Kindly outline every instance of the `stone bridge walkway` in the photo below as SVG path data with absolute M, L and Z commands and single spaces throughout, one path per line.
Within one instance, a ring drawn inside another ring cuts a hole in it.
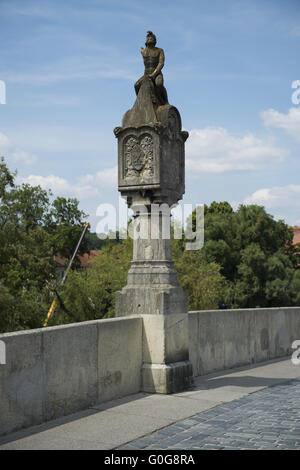
M 216 407 L 208 411 L 197 414 L 188 419 L 182 420 L 121 447 L 122 450 L 153 449 L 202 449 L 261 450 L 282 450 L 289 449 L 300 450 L 300 378 L 250 395 L 246 397 Z
M 300 449 L 300 366 L 293 365 L 290 359 L 285 359 L 219 373 L 197 378 L 194 389 L 180 394 L 170 395 L 151 395 L 142 393 L 100 405 L 85 411 L 3 437 L 0 441 L 0 450 L 11 449 L 125 449 L 129 450 L 150 449 Z

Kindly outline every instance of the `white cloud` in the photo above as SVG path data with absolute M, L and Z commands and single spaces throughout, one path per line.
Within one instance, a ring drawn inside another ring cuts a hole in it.
M 275 128 L 280 128 L 287 132 L 288 134 L 293 136 L 296 140 L 300 141 L 300 107 L 296 108 L 297 107 L 293 107 L 289 109 L 288 114 L 281 113 L 278 111 L 273 109 L 269 109 L 261 113 L 262 118 L 265 126 Z
M 83 184 L 96 184 L 100 186 L 100 189 L 103 185 L 103 187 L 112 188 L 116 188 L 118 183 L 117 178 L 118 168 L 119 167 L 115 166 L 111 168 L 107 168 L 98 172 L 93 175 L 89 174 L 85 175 L 80 178 L 80 183 Z
M 35 155 L 20 149 L 15 149 L 11 154 L 12 159 L 16 162 L 19 162 L 24 163 L 28 165 L 30 165 L 36 162 L 36 157 Z
M 29 165 L 35 163 L 37 158 L 33 153 L 21 149 L 14 145 L 6 135 L 0 132 L 0 154 L 5 157 L 6 161 L 14 163 L 23 163 Z
M 244 199 L 243 204 L 256 204 L 265 206 L 268 209 L 286 208 L 287 210 L 291 208 L 300 208 L 300 185 L 291 184 L 284 186 L 277 186 L 270 188 L 263 188 L 256 191 L 252 194 Z
M 31 186 L 35 186 L 40 185 L 44 189 L 50 189 L 56 197 L 57 196 L 75 197 L 80 200 L 91 199 L 99 196 L 99 190 L 95 187 L 88 184 L 73 184 L 69 182 L 65 179 L 55 175 L 44 176 L 36 175 L 31 175 L 25 178 L 17 178 L 17 182 L 20 183 L 30 184 Z
M 195 172 L 205 172 L 220 173 L 235 170 L 254 170 L 259 169 L 270 163 L 274 163 L 282 161 L 288 154 L 288 150 L 275 146 L 270 139 L 263 140 L 250 133 L 240 137 L 230 135 L 226 128 L 219 127 L 207 127 L 209 128 L 191 130 L 186 146 L 186 153 L 187 157 L 186 162 L 187 169 Z

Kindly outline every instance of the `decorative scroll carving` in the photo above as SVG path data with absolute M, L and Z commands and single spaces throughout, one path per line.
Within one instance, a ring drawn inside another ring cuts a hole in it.
M 138 139 L 137 137 L 131 136 L 126 140 L 125 145 L 124 153 L 125 157 L 125 178 L 135 178 L 137 177 L 148 178 L 153 176 L 153 138 L 149 135 L 145 135 Z

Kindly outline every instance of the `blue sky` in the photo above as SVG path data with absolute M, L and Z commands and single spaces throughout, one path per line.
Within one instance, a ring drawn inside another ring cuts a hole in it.
M 300 104 L 292 102 L 292 83 L 300 78 L 300 2 L 296 0 L 167 0 L 163 1 L 125 0 L 0 0 L 0 79 L 6 82 L 6 105 L 0 104 L 0 153 L 5 156 L 11 169 L 18 168 L 18 180 L 51 188 L 54 194 L 79 198 L 81 207 L 88 212 L 94 229 L 97 223 L 96 208 L 101 203 L 118 203 L 116 174 L 117 156 L 117 142 L 112 129 L 121 123 L 122 115 L 135 103 L 134 82 L 144 73 L 140 49 L 144 44 L 146 30 L 153 30 L 167 57 L 163 71 L 170 103 L 179 108 L 184 127 L 191 133 L 186 145 L 186 192 L 183 202 L 196 204 L 227 200 L 236 207 L 241 203 L 257 203 L 265 206 L 268 212 L 292 225 L 300 225 Z

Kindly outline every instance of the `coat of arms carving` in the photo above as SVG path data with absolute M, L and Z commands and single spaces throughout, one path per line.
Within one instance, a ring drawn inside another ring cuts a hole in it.
M 137 177 L 148 178 L 153 176 L 153 138 L 149 135 L 144 135 L 139 138 L 131 136 L 126 140 L 125 145 L 125 169 L 125 175 L 124 173 L 125 178 L 135 178 Z

